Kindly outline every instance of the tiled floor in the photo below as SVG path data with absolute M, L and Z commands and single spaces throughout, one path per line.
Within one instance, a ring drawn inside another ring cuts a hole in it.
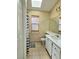
M 36 44 L 35 48 L 30 48 L 29 51 L 29 56 L 28 54 L 27 59 L 50 59 L 48 54 L 44 47 L 42 46 L 41 42 L 35 42 L 35 46 Z

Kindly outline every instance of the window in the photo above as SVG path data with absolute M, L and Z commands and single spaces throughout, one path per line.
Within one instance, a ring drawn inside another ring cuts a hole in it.
M 32 7 L 36 7 L 40 8 L 42 3 L 42 0 L 32 0 Z
M 39 17 L 37 16 L 32 16 L 32 31 L 39 31 Z

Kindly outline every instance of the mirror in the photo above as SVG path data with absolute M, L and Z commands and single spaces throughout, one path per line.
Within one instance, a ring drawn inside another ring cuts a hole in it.
M 56 17 L 52 19 L 50 19 L 49 24 L 49 30 L 52 32 L 59 33 L 60 35 L 61 31 L 61 17 L 57 16 L 59 17 Z

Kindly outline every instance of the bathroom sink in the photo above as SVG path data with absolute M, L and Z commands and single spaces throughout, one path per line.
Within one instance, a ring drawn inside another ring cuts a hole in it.
M 58 38 L 59 38 L 59 35 L 54 35 Z
M 60 35 L 56 35 L 54 36 L 50 36 L 53 38 L 58 40 L 62 38 L 61 37 Z

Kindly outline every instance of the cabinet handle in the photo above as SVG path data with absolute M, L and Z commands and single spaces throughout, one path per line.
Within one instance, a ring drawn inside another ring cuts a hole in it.
M 52 45 L 53 47 L 53 42 Z
M 55 56 L 56 56 L 55 52 L 54 55 Z
M 56 49 L 56 48 L 55 47 L 55 49 Z

